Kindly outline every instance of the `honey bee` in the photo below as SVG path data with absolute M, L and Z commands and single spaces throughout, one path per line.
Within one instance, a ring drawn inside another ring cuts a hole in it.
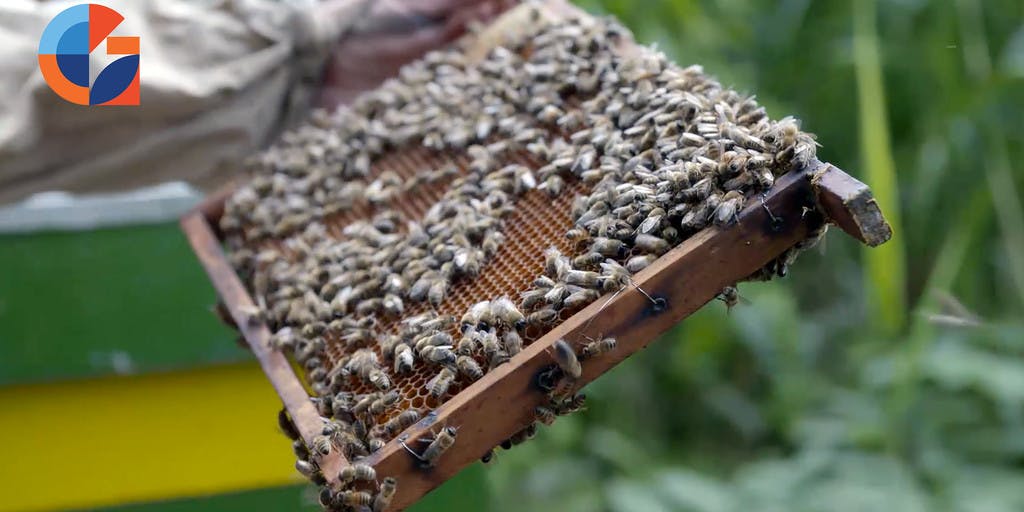
M 503 363 L 508 361 L 508 354 L 502 348 L 495 334 L 491 331 L 487 331 L 482 335 L 480 340 L 484 353 L 487 358 L 489 363 L 489 367 L 493 369 Z
M 442 365 L 450 365 L 455 363 L 456 357 L 455 352 L 451 350 L 451 346 L 440 346 L 428 345 L 418 354 L 425 360 L 432 363 Z
M 394 371 L 398 374 L 404 374 L 412 371 L 415 360 L 413 351 L 407 344 L 402 343 L 395 347 L 394 354 L 395 361 L 394 366 Z
M 594 239 L 590 249 L 592 251 L 600 254 L 606 257 L 619 258 L 625 256 L 628 251 L 628 248 L 624 242 L 620 240 L 611 238 L 598 237 Z
M 558 310 L 548 307 L 530 313 L 527 317 L 527 324 L 532 325 L 545 325 L 554 322 L 558 316 Z
M 469 327 L 479 326 L 480 329 L 486 329 L 490 326 L 491 310 L 490 301 L 482 301 L 471 306 L 467 312 L 461 318 L 462 331 L 465 332 Z
M 502 446 L 509 450 L 513 445 L 518 445 L 534 437 L 537 431 L 537 423 L 531 423 L 530 425 L 516 433 L 511 438 L 506 441 L 507 444 L 503 443 Z
M 375 415 L 381 414 L 389 407 L 390 407 L 399 401 L 401 397 L 398 391 L 392 390 L 373 401 L 368 408 L 370 414 Z
M 582 357 L 586 359 L 608 353 L 616 347 L 616 338 L 606 337 L 586 344 L 582 350 Z
M 447 279 L 440 279 L 433 282 L 429 289 L 427 296 L 429 302 L 436 307 L 440 305 L 444 300 L 448 293 L 449 283 Z
M 566 375 L 574 379 L 578 379 L 582 374 L 582 367 L 571 345 L 563 339 L 559 339 L 553 344 L 554 354 L 554 360 Z
M 564 415 L 579 411 L 585 407 L 586 395 L 582 393 L 578 393 L 558 403 L 555 407 L 555 413 L 559 415 Z
M 544 406 L 537 406 L 535 409 L 535 420 L 545 425 L 549 426 L 553 424 L 557 416 L 555 412 L 549 408 Z
M 652 263 L 657 259 L 657 255 L 651 254 L 646 254 L 642 255 L 638 255 L 630 258 L 626 263 L 625 267 L 629 272 L 634 273 L 641 271 Z
M 370 406 L 373 406 L 374 401 L 380 398 L 380 393 L 369 393 L 364 395 L 360 395 L 353 405 L 352 408 L 352 414 L 359 415 L 364 414 L 370 410 Z
M 525 326 L 525 317 L 507 296 L 502 296 L 490 302 L 490 317 L 499 325 L 511 328 L 520 329 Z
M 738 213 L 742 208 L 744 200 L 744 196 L 736 190 L 732 190 L 727 193 L 713 213 L 715 216 L 715 222 L 719 225 L 729 225 L 738 221 Z
M 304 460 L 308 460 L 311 455 L 305 443 L 300 440 L 296 440 L 292 442 L 293 451 L 297 459 Z
M 449 426 L 441 430 L 420 456 L 421 461 L 425 467 L 432 467 L 443 454 L 454 445 L 456 439 L 457 429 Z
M 393 499 L 397 492 L 397 480 L 393 477 L 384 477 L 380 487 L 379 491 L 373 501 L 372 506 L 372 512 L 382 512 L 389 507 Z
M 386 444 L 385 440 L 375 437 L 371 437 L 367 443 L 369 451 L 372 453 L 383 449 Z
M 564 300 L 571 292 L 568 286 L 562 283 L 557 283 L 545 292 L 543 297 L 545 302 L 549 304 L 554 308 L 561 308 Z
M 296 441 L 300 439 L 300 433 L 289 415 L 286 409 L 282 408 L 278 414 L 278 424 L 281 431 L 291 440 Z
M 378 368 L 370 371 L 366 378 L 367 381 L 378 389 L 382 390 L 386 390 L 391 387 L 391 382 L 388 376 Z
M 449 367 L 443 367 L 437 375 L 428 382 L 426 386 L 432 396 L 439 399 L 447 393 L 449 388 L 456 376 L 454 372 Z
M 672 246 L 666 241 L 653 235 L 645 234 L 641 234 L 636 237 L 634 245 L 638 250 L 645 252 L 660 255 L 668 251 Z
M 329 438 L 323 435 L 319 435 L 314 438 L 312 442 L 313 453 L 320 456 L 326 456 L 331 452 L 332 444 Z
M 575 309 L 586 305 L 597 300 L 600 296 L 600 292 L 594 289 L 588 288 L 582 288 L 570 294 L 563 302 L 563 306 L 568 309 Z
M 576 256 L 573 260 L 573 266 L 577 268 L 591 267 L 596 265 L 605 260 L 605 256 L 599 253 L 591 252 Z
M 546 290 L 542 289 L 536 289 L 530 290 L 521 293 L 521 307 L 524 309 L 531 309 L 535 306 L 545 301 Z
M 380 308 L 387 314 L 391 316 L 400 316 L 404 311 L 404 304 L 401 298 L 392 294 L 388 294 L 380 301 Z
M 571 285 L 580 286 L 586 288 L 596 288 L 600 280 L 600 276 L 597 272 L 578 270 L 571 270 L 565 274 L 565 282 Z
M 477 332 L 475 327 L 472 327 L 465 331 L 456 346 L 456 352 L 458 355 L 467 356 L 471 355 L 476 349 L 478 345 Z
M 459 371 L 464 375 L 475 381 L 483 377 L 484 373 L 477 361 L 468 355 L 460 355 L 456 360 L 456 365 Z
M 451 346 L 453 343 L 453 338 L 449 333 L 441 331 L 422 336 L 415 341 L 414 349 L 418 352 L 422 353 L 423 349 L 428 346 Z
M 507 330 L 503 335 L 502 340 L 506 351 L 509 356 L 514 356 L 523 350 L 523 341 L 517 330 Z
M 335 503 L 348 507 L 366 507 L 371 505 L 373 501 L 373 496 L 367 492 L 363 491 L 346 490 L 335 495 Z
M 404 430 L 418 421 L 420 417 L 419 411 L 413 409 L 409 409 L 394 417 L 384 424 L 382 428 L 386 435 L 390 437 Z
M 315 479 L 324 477 L 320 473 L 320 468 L 315 462 L 304 460 L 297 460 L 295 464 L 296 470 L 305 477 L 315 481 Z
M 722 290 L 719 294 L 718 299 L 725 303 L 727 310 L 731 312 L 732 308 L 736 306 L 740 303 L 742 298 L 740 295 L 736 286 L 729 286 L 722 289 Z
M 498 457 L 496 448 L 492 448 L 486 453 L 482 456 L 480 460 L 483 464 L 488 465 L 492 464 L 496 462 Z
M 376 480 L 376 472 L 373 467 L 365 464 L 357 463 L 347 466 L 340 471 L 338 478 L 342 483 L 347 484 L 355 480 L 370 481 Z

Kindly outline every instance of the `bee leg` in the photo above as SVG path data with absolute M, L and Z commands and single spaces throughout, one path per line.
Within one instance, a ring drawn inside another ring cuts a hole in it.
M 400 445 L 418 460 L 422 463 L 427 463 L 422 457 L 406 444 L 404 440 L 400 440 Z
M 773 231 L 777 231 L 781 230 L 783 222 L 781 218 L 775 216 L 769 208 L 766 202 L 767 192 L 763 192 L 760 196 L 760 200 L 763 208 L 767 213 L 771 221 L 771 228 Z

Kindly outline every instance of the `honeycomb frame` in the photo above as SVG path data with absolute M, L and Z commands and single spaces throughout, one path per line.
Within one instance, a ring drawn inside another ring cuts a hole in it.
M 407 405 L 420 404 L 431 412 L 361 462 L 374 466 L 378 474 L 396 477 L 401 485 L 390 510 L 401 510 L 506 439 L 535 421 L 534 410 L 546 397 L 534 384 L 536 375 L 553 363 L 549 350 L 558 338 L 576 342 L 601 336 L 613 336 L 620 342 L 615 352 L 587 361 L 582 377 L 574 385 L 578 389 L 646 345 L 659 334 L 715 298 L 722 288 L 749 276 L 797 244 L 827 219 L 871 246 L 885 241 L 891 233 L 868 228 L 886 225 L 866 187 L 833 166 L 814 160 L 805 169 L 797 169 L 779 179 L 763 199 L 747 206 L 730 229 L 707 228 L 666 253 L 632 279 L 636 286 L 609 294 L 563 320 L 547 333 L 527 333 L 525 349 L 469 386 L 454 385 L 446 402 L 432 403 L 422 394 L 423 382 L 430 374 L 415 375 L 404 388 Z M 184 217 L 181 223 L 196 253 L 239 328 L 308 444 L 320 432 L 322 421 L 302 383 L 283 353 L 269 349 L 269 328 L 245 313 L 253 309 L 253 301 L 228 261 L 216 228 L 230 186 Z M 504 223 L 512 228 L 497 257 L 486 265 L 477 280 L 457 282 L 441 313 L 460 311 L 473 302 L 523 289 L 543 268 L 543 250 L 554 244 L 570 255 L 575 252 L 563 235 L 572 222 L 568 210 L 574 195 L 584 187 L 573 181 L 562 195 L 553 200 L 540 191 L 530 191 L 518 200 L 523 204 Z M 411 444 L 445 426 L 459 427 L 458 443 L 432 468 L 422 469 L 400 443 Z M 415 151 L 389 154 L 374 165 L 374 173 L 386 168 L 402 174 L 439 163 L 426 160 L 451 161 L 464 170 L 466 162 L 462 155 L 439 155 Z M 405 197 L 403 217 L 418 218 L 443 191 L 441 183 Z M 331 485 L 335 485 L 339 469 L 349 462 L 335 450 L 319 464 Z M 328 222 L 335 237 L 346 223 L 369 216 L 372 210 L 358 207 Z M 538 163 L 521 156 L 519 162 L 536 171 Z M 330 348 L 334 360 L 341 354 Z

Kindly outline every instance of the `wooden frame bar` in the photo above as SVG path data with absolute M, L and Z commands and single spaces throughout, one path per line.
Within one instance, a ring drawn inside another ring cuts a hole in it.
M 404 509 L 510 436 L 534 422 L 533 409 L 546 399 L 534 383 L 536 374 L 553 363 L 548 349 L 560 338 L 578 345 L 585 337 L 614 336 L 619 346 L 609 354 L 586 360 L 577 388 L 593 380 L 713 299 L 724 288 L 746 278 L 806 238 L 824 220 L 819 212 L 856 238 L 872 246 L 884 242 L 892 234 L 866 186 L 835 167 L 815 160 L 805 169 L 784 175 L 764 197 L 752 200 L 739 216 L 737 224 L 726 229 L 709 228 L 688 239 L 634 276 L 635 286 L 603 297 L 562 323 L 511 359 L 447 401 L 363 462 L 374 466 L 380 476 L 395 476 L 400 484 L 391 510 Z M 307 443 L 320 433 L 322 421 L 285 356 L 267 345 L 270 333 L 265 325 L 247 322 L 247 312 L 254 304 L 229 264 L 213 229 L 227 193 L 213 198 L 182 219 L 182 226 L 208 275 Z M 413 443 L 447 425 L 459 428 L 457 442 L 432 468 L 423 470 L 399 442 Z M 320 463 L 331 485 L 337 483 L 337 472 L 348 462 L 335 450 Z

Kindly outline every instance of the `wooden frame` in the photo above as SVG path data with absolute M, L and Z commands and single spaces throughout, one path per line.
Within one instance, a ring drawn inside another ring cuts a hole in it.
M 585 361 L 578 388 L 593 380 L 716 297 L 723 288 L 746 278 L 800 242 L 828 219 L 852 236 L 869 245 L 879 245 L 892 235 L 867 186 L 835 167 L 815 160 L 807 168 L 784 175 L 762 199 L 753 201 L 739 214 L 737 223 L 727 229 L 708 228 L 680 244 L 633 277 L 637 286 L 607 295 L 569 318 L 511 359 L 445 402 L 380 450 L 362 461 L 375 467 L 380 476 L 395 476 L 400 484 L 391 510 L 404 509 L 510 436 L 534 422 L 534 410 L 546 397 L 534 384 L 536 374 L 553 363 L 548 350 L 558 338 L 581 342 L 584 336 L 615 336 L 619 346 L 611 353 Z M 307 443 L 320 433 L 323 422 L 285 356 L 269 347 L 270 333 L 266 325 L 249 323 L 245 313 L 255 305 L 228 262 L 215 229 L 230 187 L 213 196 L 181 220 L 182 226 L 202 265 Z M 442 426 L 459 427 L 457 443 L 433 468 L 423 469 L 398 441 L 411 443 L 424 436 L 431 436 Z M 329 484 L 336 484 L 338 471 L 349 462 L 335 450 L 320 463 Z M 640 289 L 655 299 L 654 303 Z

